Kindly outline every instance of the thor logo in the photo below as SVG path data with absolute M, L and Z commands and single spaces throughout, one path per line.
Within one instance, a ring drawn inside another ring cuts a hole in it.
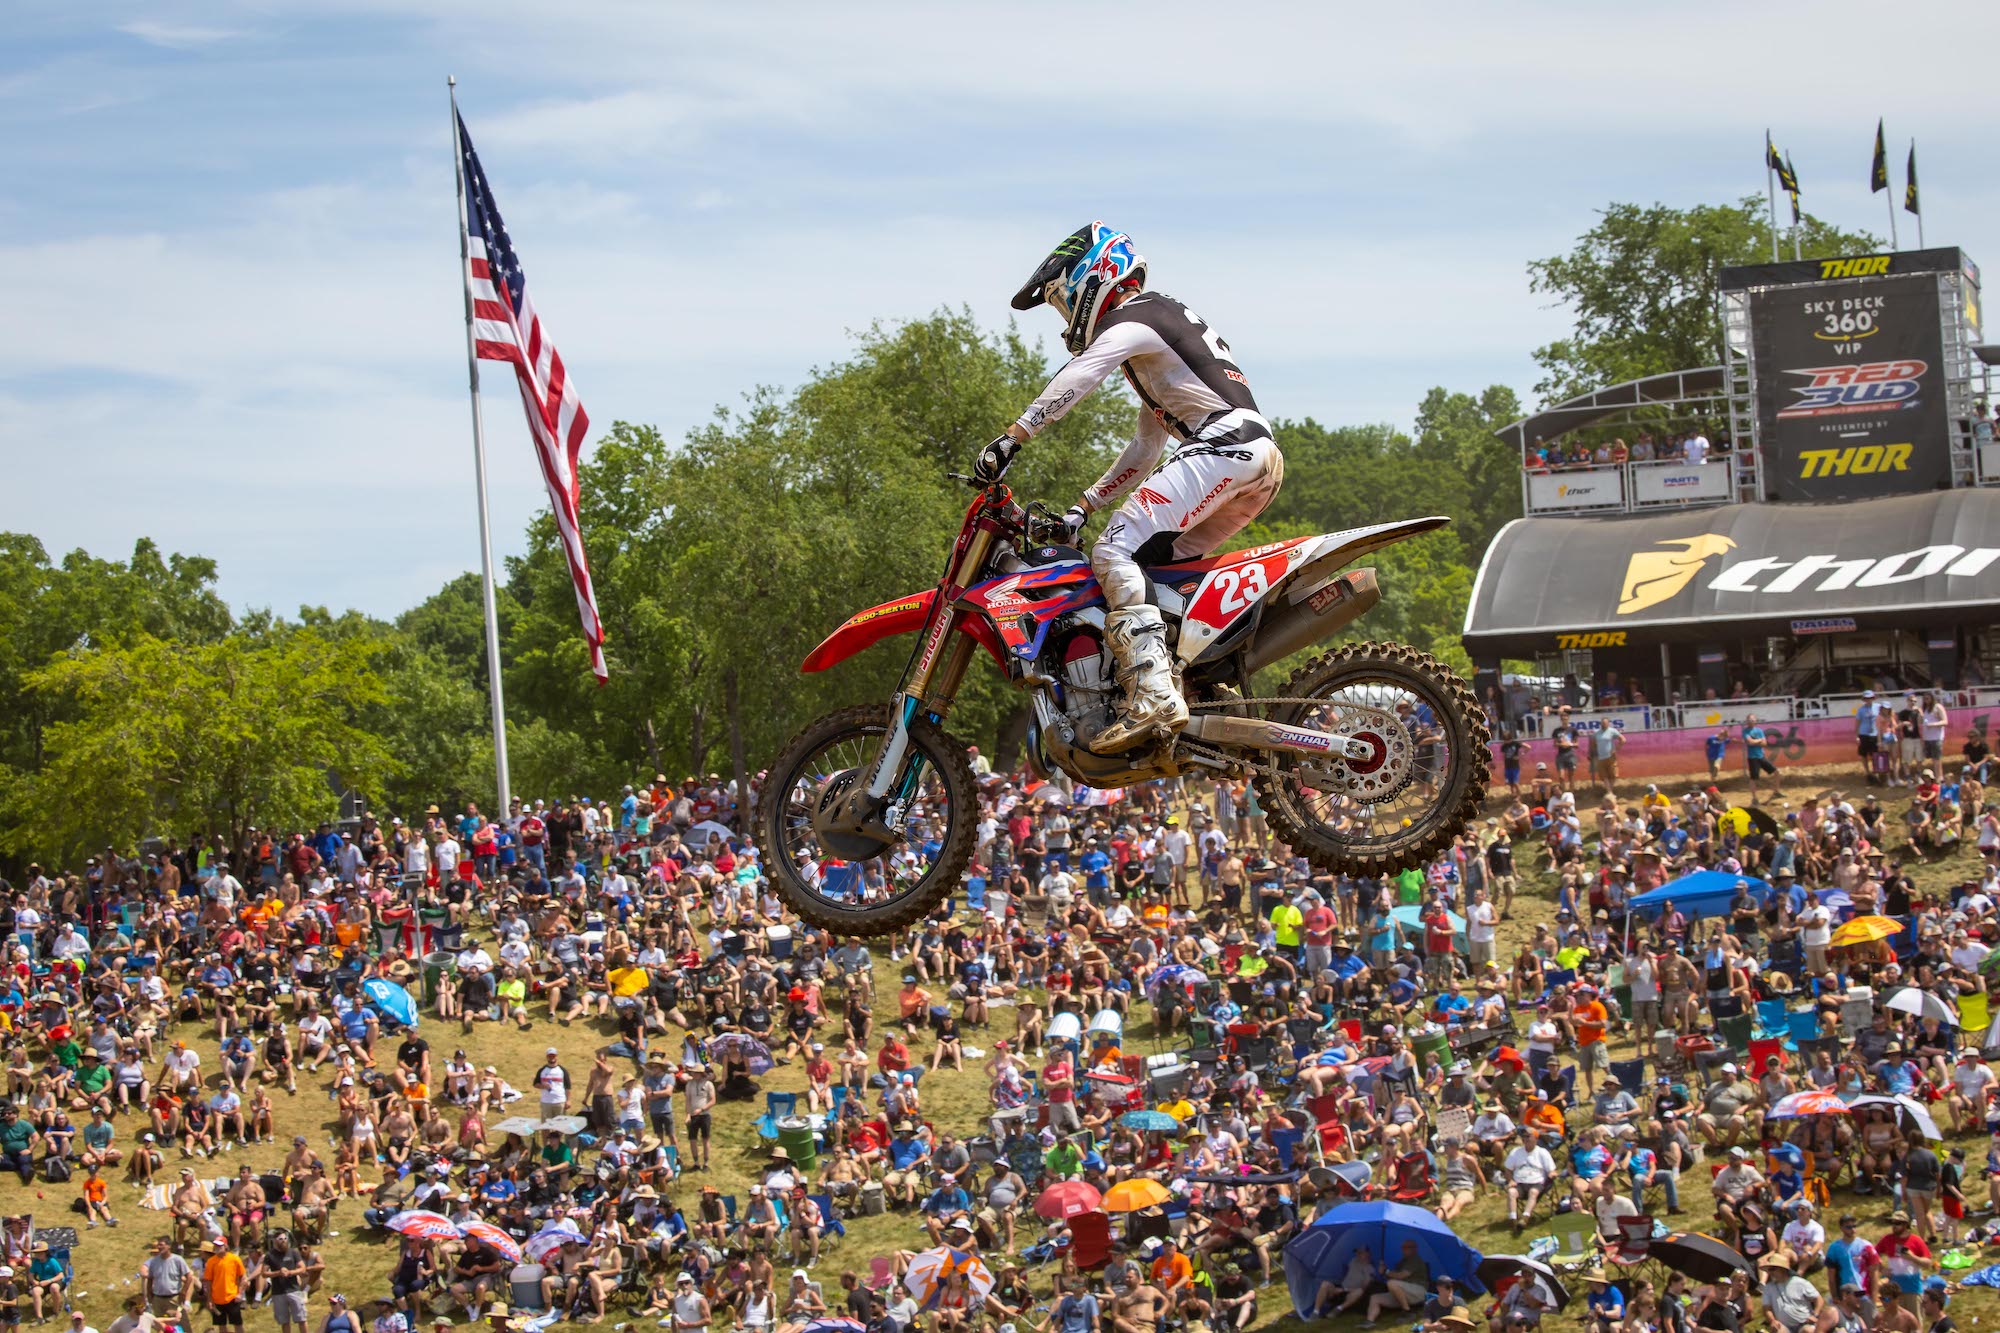
M 1804 450 L 1800 452 L 1801 476 L 1805 478 L 1857 475 L 1907 470 L 1913 447 L 1909 442 L 1892 444 Z

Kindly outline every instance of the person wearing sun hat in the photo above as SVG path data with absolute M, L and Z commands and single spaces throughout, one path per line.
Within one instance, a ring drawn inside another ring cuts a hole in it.
M 1615 1285 L 1602 1267 L 1594 1267 L 1583 1275 L 1588 1288 L 1585 1305 L 1584 1327 L 1591 1333 L 1609 1333 L 1624 1320 L 1626 1303 L 1623 1291 Z
M 1813 1284 L 1797 1274 L 1789 1257 L 1782 1250 L 1765 1257 L 1759 1265 L 1760 1295 L 1767 1316 L 1787 1333 L 1801 1333 L 1816 1320 L 1822 1300 L 1821 1294 Z

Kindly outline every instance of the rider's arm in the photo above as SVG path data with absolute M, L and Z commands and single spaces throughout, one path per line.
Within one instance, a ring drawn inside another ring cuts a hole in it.
M 1139 409 L 1132 439 L 1099 480 L 1083 491 L 1083 505 L 1090 513 L 1110 508 L 1124 492 L 1129 490 L 1157 466 L 1160 456 L 1171 440 L 1169 433 L 1154 415 L 1142 404 Z
M 1132 356 L 1167 351 L 1161 335 L 1139 321 L 1116 324 L 1102 332 L 1084 351 L 1063 366 L 1040 394 L 1017 419 L 1011 432 L 1024 441 L 1062 417 Z

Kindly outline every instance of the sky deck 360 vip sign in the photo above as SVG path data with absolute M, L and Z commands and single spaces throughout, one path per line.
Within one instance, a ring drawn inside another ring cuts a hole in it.
M 1934 489 L 1948 478 L 1949 458 L 1941 327 L 1936 278 L 1927 274 L 1844 282 L 1825 282 L 1766 289 L 1753 293 L 1752 323 L 1760 428 L 1766 460 L 1782 500 L 1816 500 L 1861 498 Z

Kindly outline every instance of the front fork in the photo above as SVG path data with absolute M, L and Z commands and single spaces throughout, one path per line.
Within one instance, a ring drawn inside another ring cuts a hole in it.
M 915 795 L 921 776 L 920 764 L 912 761 L 912 727 L 920 714 L 942 723 L 962 684 L 976 645 L 971 635 L 958 631 L 966 611 L 957 606 L 958 598 L 984 567 L 999 530 L 980 521 L 940 586 L 931 613 L 902 685 L 890 702 L 890 725 L 869 768 L 867 781 L 853 789 L 840 803 L 834 820 L 845 830 L 893 840 L 900 835 L 884 818 L 892 809 L 899 813 Z

